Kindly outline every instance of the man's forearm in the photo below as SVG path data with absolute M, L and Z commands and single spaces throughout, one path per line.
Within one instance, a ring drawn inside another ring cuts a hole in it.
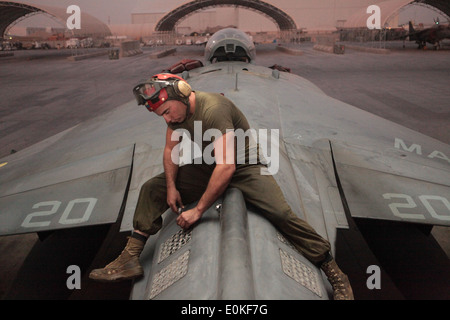
M 176 164 L 172 161 L 171 156 L 171 150 L 170 150 L 166 148 L 164 152 L 163 160 L 163 164 L 166 178 L 166 183 L 167 189 L 174 188 L 176 188 L 176 181 L 178 170 L 178 164 Z
M 204 193 L 196 206 L 202 215 L 216 200 L 219 196 L 223 194 L 230 182 L 234 173 L 235 169 L 234 165 L 216 165 L 206 189 Z

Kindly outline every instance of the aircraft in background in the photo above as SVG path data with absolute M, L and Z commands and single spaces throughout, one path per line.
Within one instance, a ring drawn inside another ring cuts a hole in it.
M 441 40 L 446 39 L 450 39 L 450 25 L 441 25 L 437 19 L 434 26 L 432 27 L 420 30 L 415 30 L 413 26 L 411 21 L 409 21 L 409 33 L 404 37 L 409 37 L 409 41 L 414 41 L 418 44 L 418 48 L 421 49 L 426 48 L 426 44 L 429 43 L 433 45 L 436 50 L 439 50 L 441 46 Z
M 449 259 L 430 234 L 433 225 L 450 226 L 450 146 L 446 144 L 330 97 L 309 81 L 291 73 L 255 65 L 256 52 L 254 44 L 246 34 L 236 29 L 225 29 L 213 34 L 205 47 L 205 66 L 180 72 L 194 90 L 223 93 L 241 109 L 256 132 L 269 132 L 270 136 L 258 135 L 258 142 L 271 166 L 278 167 L 274 175 L 294 212 L 313 226 L 317 232 L 330 241 L 333 254 L 341 267 L 349 276 L 356 299 L 449 299 Z M 133 100 L 101 116 L 64 131 L 35 145 L 0 160 L 0 235 L 6 235 L 36 232 L 43 237 L 43 246 L 52 241 L 63 247 L 60 252 L 46 251 L 39 268 L 40 282 L 26 283 L 27 272 L 20 277 L 20 289 L 45 300 L 44 290 L 53 275 L 59 276 L 60 285 L 65 291 L 68 264 L 81 266 L 83 273 L 81 288 L 72 294 L 79 298 L 102 296 L 83 292 L 99 289 L 112 292 L 113 285 L 94 283 L 86 278 L 92 269 L 102 266 L 118 253 L 111 252 L 116 236 L 127 234 L 132 230 L 132 218 L 142 183 L 163 171 L 162 157 L 165 140 L 166 123 L 162 119 L 140 107 Z M 321 270 L 307 260 L 266 220 L 254 208 L 247 206 L 239 190 L 229 188 L 203 216 L 197 225 L 185 233 L 176 224 L 176 214 L 169 209 L 163 216 L 163 228 L 148 240 L 140 259 L 146 275 L 131 284 L 131 299 L 326 299 L 332 298 L 332 290 Z M 87 229 L 107 226 L 99 247 L 92 246 Z M 89 250 L 93 258 L 82 265 L 80 254 Z M 64 269 L 54 267 L 54 263 L 65 257 L 69 261 Z M 183 150 L 196 149 L 187 138 Z M 230 241 L 240 240 L 240 245 L 229 247 Z M 28 297 L 14 292 L 9 298 Z M 82 245 L 71 245 L 71 241 L 82 241 Z

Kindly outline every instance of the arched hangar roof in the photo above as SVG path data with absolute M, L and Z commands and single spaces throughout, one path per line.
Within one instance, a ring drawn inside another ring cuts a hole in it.
M 426 0 L 418 1 L 418 0 L 414 2 L 420 3 L 419 2 L 424 4 L 429 5 L 438 9 L 450 17 L 450 2 L 447 0 Z
M 278 26 L 280 30 L 292 30 L 297 28 L 293 19 L 287 14 L 285 12 L 270 4 L 259 0 L 194 0 L 178 7 L 166 14 L 158 23 L 156 27 L 156 31 L 173 31 L 177 23 L 189 15 L 195 13 L 196 11 L 210 7 L 227 6 L 241 7 L 256 11 L 266 16 L 273 21 Z
M 0 35 L 2 38 L 7 30 L 16 22 L 28 16 L 40 13 L 45 13 L 55 18 L 64 25 L 71 14 L 66 13 L 67 8 L 53 7 L 33 4 L 33 5 L 22 2 L 6 1 L 0 1 Z M 88 14 L 81 11 L 81 29 L 74 29 L 72 30 L 75 36 L 104 36 L 111 35 L 111 31 L 107 25 L 96 18 Z
M 441 11 L 448 16 L 450 16 L 450 1 L 446 0 L 414 0 L 416 1 L 408 0 L 390 0 L 381 2 L 375 4 L 380 7 L 381 19 L 381 26 L 384 26 L 393 16 L 397 14 L 399 10 L 407 5 L 416 3 L 433 7 Z M 365 12 L 360 11 L 352 16 L 346 21 L 345 26 L 347 28 L 355 28 L 366 27 L 367 21 L 369 14 Z

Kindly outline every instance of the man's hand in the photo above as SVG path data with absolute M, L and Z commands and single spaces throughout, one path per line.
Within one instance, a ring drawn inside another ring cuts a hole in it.
M 181 196 L 178 190 L 174 188 L 168 188 L 167 191 L 167 204 L 169 205 L 173 212 L 177 213 L 178 212 L 178 208 L 184 208 L 184 206 L 182 202 Z
M 195 208 L 185 211 L 180 214 L 177 219 L 177 224 L 182 228 L 185 230 L 189 229 L 192 225 L 200 219 L 202 215 L 202 214 L 195 206 Z

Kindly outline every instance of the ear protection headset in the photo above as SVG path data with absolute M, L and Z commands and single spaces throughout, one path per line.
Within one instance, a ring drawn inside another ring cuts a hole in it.
M 175 93 L 179 98 L 184 99 L 188 98 L 191 94 L 192 90 L 189 84 L 182 78 L 176 75 L 171 74 L 167 73 L 162 73 L 164 74 L 157 74 L 150 79 L 154 80 L 167 81 L 170 83 L 168 85 L 173 87 Z
M 138 105 L 145 105 L 150 112 L 154 111 L 158 108 L 165 102 L 169 100 L 178 100 L 184 102 L 189 108 L 189 97 L 192 91 L 190 85 L 182 78 L 176 75 L 165 73 L 154 75 L 149 81 L 137 85 L 133 90 L 133 92 L 137 101 Z M 167 87 L 172 87 L 174 95 L 168 92 Z

